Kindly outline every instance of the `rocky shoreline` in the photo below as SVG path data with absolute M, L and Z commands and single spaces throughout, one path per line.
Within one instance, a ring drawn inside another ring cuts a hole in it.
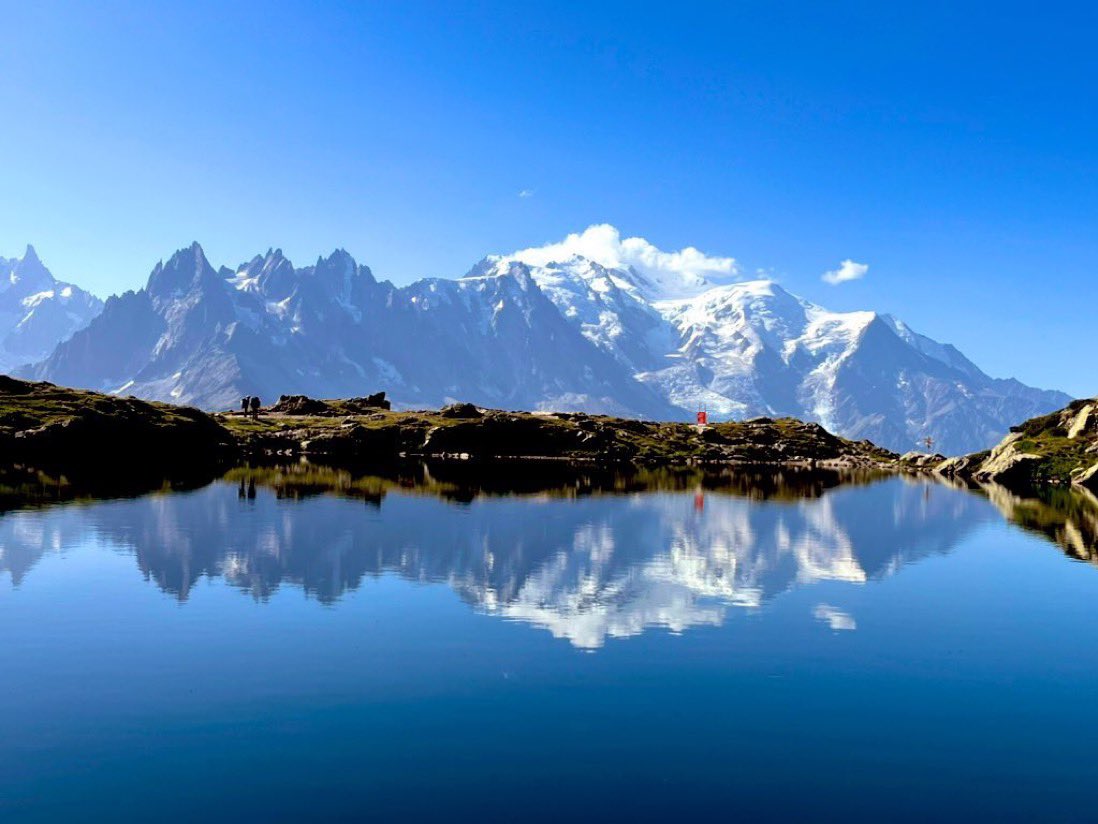
M 817 424 L 789 418 L 764 418 L 699 426 L 684 423 L 644 421 L 578 413 L 509 412 L 456 404 L 437 410 L 393 411 L 383 394 L 334 401 L 287 395 L 259 411 L 210 414 L 192 409 L 0 376 L 0 453 L 5 461 L 46 467 L 155 466 L 163 469 L 230 464 L 246 460 L 307 459 L 332 463 L 388 462 L 407 459 L 456 460 L 558 461 L 589 465 L 684 466 L 793 466 L 932 474 L 970 484 L 994 483 L 1008 486 L 1073 485 L 1094 491 L 1098 485 L 1098 401 L 1077 401 L 1059 412 L 1023 423 L 990 452 L 954 458 L 916 453 L 899 456 L 867 441 L 852 441 L 835 436 Z
M 234 413 L 215 416 L 248 456 L 304 457 L 349 460 L 412 458 L 558 460 L 593 463 L 682 464 L 789 464 L 875 467 L 893 464 L 897 456 L 866 441 L 854 442 L 835 437 L 818 425 L 790 419 L 764 418 L 699 427 L 683 423 L 651 422 L 575 413 L 535 413 L 480 409 L 469 404 L 456 404 L 439 410 L 393 411 L 383 408 L 367 410 L 354 402 L 287 398 L 256 416 Z
M 457 404 L 438 410 L 392 411 L 382 394 L 362 398 L 328 401 L 289 395 L 254 414 L 239 412 L 210 415 L 197 410 L 4 377 L 0 379 L 0 452 L 6 460 L 46 466 L 105 464 L 115 466 L 220 463 L 259 458 L 305 457 L 330 461 L 387 461 L 399 459 L 548 460 L 603 464 L 674 465 L 711 464 L 771 464 L 882 469 L 897 465 L 897 456 L 866 441 L 855 442 L 836 437 L 819 425 L 786 418 L 720 423 L 702 427 L 681 423 L 654 422 L 572 413 L 507 412 Z

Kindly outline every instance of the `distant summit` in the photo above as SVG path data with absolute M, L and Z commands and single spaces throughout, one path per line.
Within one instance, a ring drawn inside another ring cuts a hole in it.
M 904 452 L 931 436 L 938 451 L 957 454 L 989 447 L 1016 422 L 1065 406 L 1069 396 L 989 377 L 955 348 L 920 335 L 897 318 L 868 311 L 836 313 L 807 302 L 769 280 L 741 281 L 734 259 L 710 257 L 692 248 L 667 253 L 638 238 L 622 238 L 614 227 L 597 226 L 557 244 L 484 258 L 461 279 L 426 279 L 400 288 L 381 280 L 342 249 L 299 269 L 276 248 L 232 268 L 214 268 L 196 243 L 155 266 L 144 289 L 109 299 L 101 315 L 23 375 L 65 384 L 214 408 L 235 408 L 244 394 L 273 399 L 284 394 L 347 398 L 385 389 L 397 407 L 437 407 L 461 400 L 492 408 L 588 412 L 671 420 L 691 419 L 700 406 L 713 419 L 791 416 L 820 423 L 834 433 Z
M 87 325 L 102 309 L 102 302 L 89 293 L 71 284 L 56 280 L 39 258 L 33 246 L 28 245 L 22 258 L 0 259 L 0 371 L 10 371 L 19 365 L 41 360 L 50 354 L 57 344 L 71 336 L 73 332 Z

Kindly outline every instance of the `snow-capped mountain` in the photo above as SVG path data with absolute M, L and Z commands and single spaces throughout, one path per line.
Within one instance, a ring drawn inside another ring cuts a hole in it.
M 520 264 L 489 275 L 458 280 L 428 279 L 400 288 L 378 280 L 343 250 L 298 270 L 277 249 L 233 269 L 214 270 L 197 243 L 155 266 L 144 289 L 109 299 L 101 315 L 43 362 L 22 373 L 54 382 L 218 409 L 233 407 L 244 393 L 272 399 L 285 392 L 344 398 L 384 388 L 398 404 L 435 406 L 458 400 L 505 408 L 546 409 L 587 409 L 663 418 L 677 414 L 657 393 L 637 381 L 568 322 Z
M 789 415 L 817 422 L 847 438 L 869 440 L 900 452 L 916 448 L 924 437 L 932 436 L 936 449 L 954 454 L 982 449 L 1001 431 L 1025 417 L 1026 410 L 1045 410 L 1065 397 L 1064 393 L 1033 389 L 1018 382 L 991 379 L 950 345 L 942 345 L 915 333 L 894 317 L 867 311 L 834 313 L 796 297 L 770 281 L 756 281 L 716 288 L 695 298 L 658 303 L 657 308 L 679 333 L 680 345 L 666 356 L 670 365 L 637 376 L 680 407 L 706 406 L 723 416 Z
M 41 360 L 50 354 L 57 344 L 71 336 L 76 330 L 87 325 L 102 309 L 102 301 L 76 286 L 56 280 L 39 259 L 33 247 L 28 245 L 23 258 L 0 259 L 0 371 L 8 371 L 19 365 Z
M 954 454 L 984 449 L 1032 410 L 1043 415 L 1069 396 L 1064 393 L 1034 389 L 1014 380 L 991 379 L 950 344 L 941 344 L 915 332 L 897 318 L 869 311 L 834 313 L 791 294 L 771 279 L 727 283 L 735 269 L 688 249 L 690 266 L 677 261 L 659 261 L 649 248 L 644 254 L 622 255 L 627 243 L 614 236 L 592 243 L 575 234 L 556 251 L 565 256 L 586 245 L 601 261 L 574 254 L 549 262 L 541 249 L 484 259 L 473 271 L 478 276 L 522 264 L 562 314 L 592 342 L 640 381 L 685 414 L 705 407 L 713 419 L 790 415 L 820 423 L 833 432 L 854 439 L 865 438 L 896 451 L 914 450 L 927 435 L 934 439 L 936 449 Z
M 741 281 L 734 259 L 709 257 L 694 249 L 666 253 L 638 238 L 622 239 L 612 227 L 600 226 L 552 245 L 484 259 L 460 280 L 425 279 L 401 288 L 380 280 L 343 250 L 298 269 L 276 249 L 232 269 L 214 270 L 197 243 L 155 266 L 144 289 L 109 299 L 101 315 L 24 375 L 66 384 L 216 408 L 232 407 L 247 393 L 271 399 L 288 392 L 338 398 L 385 389 L 399 406 L 436 406 L 456 399 L 494 407 L 593 412 L 684 420 L 704 406 L 713 418 L 790 415 L 819 422 L 835 433 L 907 452 L 929 435 L 944 453 L 972 452 L 998 442 L 1011 424 L 1065 406 L 1069 396 L 988 377 L 952 346 L 937 343 L 890 316 L 867 312 L 834 313 L 794 296 L 772 280 Z

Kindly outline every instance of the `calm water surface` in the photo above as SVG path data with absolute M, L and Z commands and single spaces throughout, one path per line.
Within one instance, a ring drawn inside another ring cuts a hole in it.
M 845 485 L 825 476 L 554 481 L 489 487 L 426 476 L 389 479 L 298 467 L 287 471 L 243 470 L 196 489 L 34 506 L 12 493 L 0 518 L 0 820 L 470 820 L 835 819 L 878 820 L 1094 820 L 1098 754 L 1098 570 L 1084 559 L 1094 553 L 1098 506 L 1092 499 L 1027 500 L 895 478 Z

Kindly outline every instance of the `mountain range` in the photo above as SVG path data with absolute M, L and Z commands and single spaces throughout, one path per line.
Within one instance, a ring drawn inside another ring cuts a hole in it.
M 955 348 L 920 335 L 896 318 L 872 312 L 832 313 L 789 293 L 773 280 L 736 281 L 731 265 L 701 265 L 696 250 L 665 254 L 651 247 L 630 249 L 630 238 L 617 244 L 629 254 L 560 245 L 485 258 L 459 279 L 429 278 L 399 287 L 377 278 L 343 249 L 300 268 L 275 249 L 233 268 L 213 268 L 197 242 L 155 265 L 144 288 L 109 298 L 99 313 L 78 331 L 55 329 L 53 350 L 40 346 L 17 371 L 20 376 L 214 409 L 234 408 L 244 394 L 270 399 L 290 392 L 322 397 L 358 396 L 384 388 L 398 406 L 437 406 L 457 400 L 499 408 L 590 412 L 663 419 L 685 419 L 704 407 L 713 419 L 790 415 L 818 422 L 838 434 L 907 452 L 929 435 L 944 453 L 961 453 L 989 447 L 1016 422 L 1065 406 L 1070 396 L 987 376 Z

